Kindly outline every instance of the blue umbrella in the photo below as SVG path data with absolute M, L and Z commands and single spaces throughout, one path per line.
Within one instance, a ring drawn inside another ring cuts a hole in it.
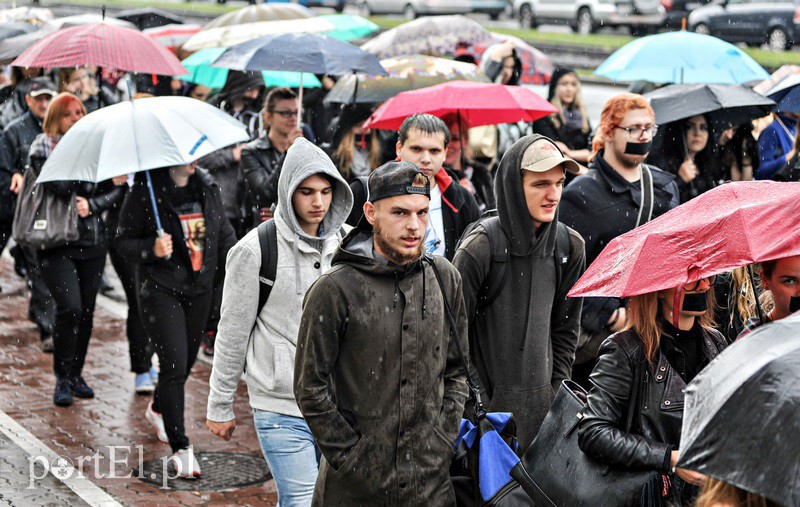
M 699 83 L 738 84 L 769 78 L 769 74 L 748 55 L 740 49 L 715 37 L 680 30 L 682 31 L 653 35 L 637 39 L 627 44 L 612 54 L 596 69 L 595 74 L 616 81 L 645 81 L 657 83 Z
M 776 110 L 780 112 L 791 113 L 800 113 L 800 83 L 800 74 L 792 74 L 782 80 L 764 94 L 777 103 Z

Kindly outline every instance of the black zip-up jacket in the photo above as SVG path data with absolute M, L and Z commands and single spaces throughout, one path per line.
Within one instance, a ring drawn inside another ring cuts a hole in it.
M 679 449 L 686 382 L 673 367 L 685 362 L 679 349 L 671 343 L 672 337 L 666 332 L 662 333 L 660 345 L 653 365 L 646 364 L 642 342 L 634 330 L 627 330 L 611 336 L 604 341 L 600 349 L 597 363 L 590 377 L 592 386 L 579 428 L 579 445 L 582 451 L 592 458 L 602 462 L 621 466 L 652 469 L 664 472 L 670 471 L 670 451 Z M 716 330 L 701 329 L 703 356 L 701 368 L 719 354 L 726 346 L 726 339 Z M 630 434 L 624 431 L 636 363 L 640 363 L 643 376 L 638 402 Z
M 277 186 L 284 154 L 275 148 L 266 135 L 248 143 L 242 148 L 240 166 L 249 190 L 250 197 L 254 203 L 255 208 L 269 207 L 277 202 L 278 197 Z M 254 215 L 258 217 L 257 209 Z
M 10 123 L 4 130 L 3 135 L 5 142 L 2 148 L 8 152 L 8 162 L 12 165 L 1 168 L 11 173 L 24 173 L 25 169 L 28 164 L 29 149 L 35 138 L 42 133 L 42 123 L 35 119 L 31 112 L 27 111 L 21 116 Z
M 137 181 L 123 201 L 115 243 L 118 252 L 130 262 L 137 263 L 137 280 L 140 285 L 148 280 L 166 289 L 191 297 L 207 292 L 213 288 L 216 269 L 223 270 L 227 252 L 236 242 L 235 234 L 224 212 L 218 184 L 204 169 L 198 168 L 189 181 L 189 185 L 196 185 L 202 192 L 205 223 L 205 241 L 202 266 L 196 273 L 193 269 L 178 214 L 167 197 L 166 186 L 174 184 L 169 177 L 167 170 L 156 170 L 151 173 L 159 214 L 164 231 L 172 236 L 173 254 L 169 260 L 156 257 L 154 250 L 157 229 L 147 183 L 144 177 L 137 175 Z

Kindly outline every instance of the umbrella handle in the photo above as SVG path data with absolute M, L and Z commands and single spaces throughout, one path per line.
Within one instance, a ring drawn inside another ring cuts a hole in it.
M 155 221 L 156 221 L 157 235 L 159 238 L 163 238 L 165 236 L 165 232 L 162 227 L 159 214 L 157 202 L 154 194 L 152 182 L 149 169 L 148 171 L 145 171 L 151 203 L 153 208 Z M 171 257 L 171 255 L 167 255 L 164 259 L 169 260 Z

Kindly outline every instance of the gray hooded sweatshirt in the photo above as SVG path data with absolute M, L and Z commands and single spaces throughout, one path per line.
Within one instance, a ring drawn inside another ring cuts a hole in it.
M 489 275 L 492 262 L 488 236 L 480 224 L 463 241 L 452 262 L 461 274 L 469 324 L 471 358 L 488 397 L 488 409 L 492 412 L 513 412 L 518 428 L 519 452 L 523 453 L 536 435 L 551 405 L 555 391 L 562 380 L 569 378 L 577 340 L 582 300 L 565 297 L 585 268 L 584 241 L 574 230 L 569 229 L 571 255 L 566 265 L 562 267 L 561 282 L 558 286 L 554 255 L 557 232 L 557 220 L 541 225 L 538 231 L 533 228 L 522 187 L 521 162 L 525 149 L 540 136 L 525 136 L 516 142 L 502 159 L 495 180 L 495 194 L 501 227 L 508 239 L 510 254 L 502 288 L 493 302 L 487 307 L 478 307 L 480 289 Z
M 239 378 L 244 372 L 252 408 L 298 417 L 302 417 L 293 393 L 293 377 L 296 345 L 304 297 L 307 290 L 331 265 L 331 260 L 342 238 L 341 229 L 352 207 L 353 197 L 349 187 L 325 152 L 303 138 L 299 138 L 288 148 L 278 184 L 278 203 L 275 215 L 278 243 L 278 258 L 275 282 L 265 306 L 258 312 L 261 253 L 257 229 L 252 230 L 230 250 L 227 259 L 221 314 L 216 342 L 207 411 L 208 419 L 221 422 L 233 419 L 233 400 Z M 301 228 L 292 206 L 292 194 L 306 178 L 319 173 L 325 174 L 334 182 L 332 202 L 322 222 L 319 237 L 308 236 Z

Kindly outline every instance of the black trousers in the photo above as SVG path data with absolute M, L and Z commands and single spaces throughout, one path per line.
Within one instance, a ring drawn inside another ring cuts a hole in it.
M 135 271 L 136 267 L 135 263 L 128 262 L 112 247 L 109 253 L 112 264 L 119 278 L 126 296 L 128 307 L 126 326 L 126 332 L 129 344 L 129 354 L 132 372 L 139 374 L 148 372 L 152 365 L 151 360 L 153 351 L 149 338 L 141 320 L 138 303 Z
M 39 253 L 40 274 L 55 301 L 56 313 L 53 337 L 54 341 L 54 370 L 57 377 L 80 376 L 83 368 L 93 327 L 93 316 L 96 298 L 105 262 L 105 255 L 84 259 L 72 258 L 66 255 L 44 251 Z
M 24 261 L 26 272 L 26 282 L 31 291 L 28 313 L 28 319 L 34 322 L 40 330 L 41 339 L 54 334 L 54 330 L 56 317 L 56 304 L 45 281 L 42 276 L 42 270 L 40 266 L 40 254 L 30 248 L 19 246 Z
M 158 355 L 160 367 L 159 380 L 154 396 L 153 409 L 162 414 L 168 439 L 173 452 L 185 448 L 189 445 L 189 440 L 185 433 L 184 418 L 184 385 L 197 356 L 211 303 L 212 291 L 193 297 L 187 297 L 153 284 L 149 279 L 142 284 L 139 294 L 139 304 L 142 322 L 150 338 L 153 347 Z

